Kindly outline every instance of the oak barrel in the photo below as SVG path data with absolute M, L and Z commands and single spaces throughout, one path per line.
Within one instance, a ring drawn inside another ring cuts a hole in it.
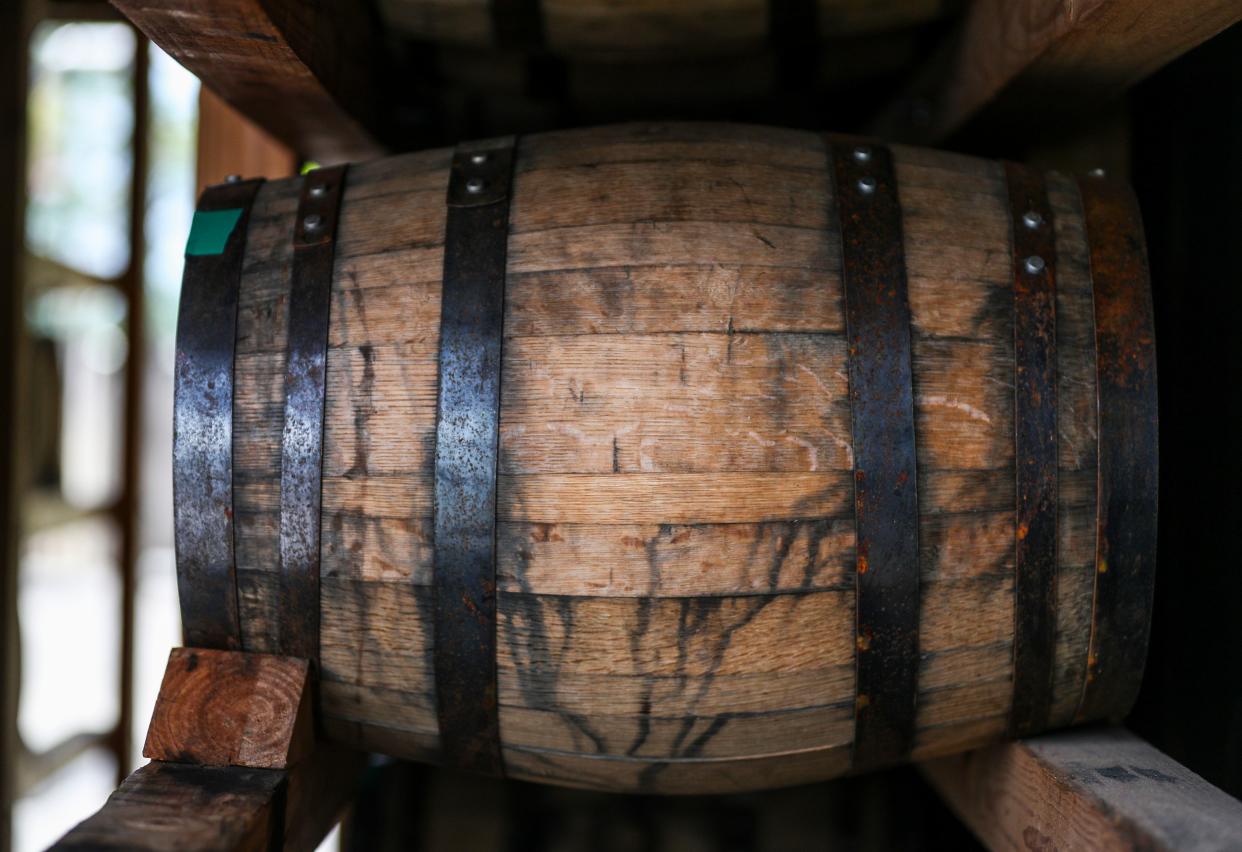
M 323 729 L 336 740 L 407 759 L 445 760 L 438 678 L 475 675 L 443 670 L 433 626 L 441 609 L 459 606 L 437 573 L 437 475 L 437 438 L 456 414 L 440 395 L 443 276 L 487 259 L 463 249 L 465 210 L 484 210 L 503 287 L 494 549 L 495 595 L 479 605 L 483 631 L 494 604 L 494 656 L 473 660 L 484 685 L 473 709 L 494 713 L 496 750 L 509 777 L 618 791 L 720 793 L 787 785 L 971 748 L 1006 736 L 1126 713 L 1142 676 L 1154 563 L 1155 392 L 1149 291 L 1141 230 L 1128 190 L 1097 174 L 1074 177 L 957 155 L 764 127 L 706 124 L 630 124 L 493 141 L 471 149 L 513 159 L 507 208 L 449 206 L 450 165 L 485 161 L 446 149 L 396 156 L 330 173 L 208 190 L 196 219 L 185 286 L 238 276 L 230 439 L 178 418 L 178 465 L 212 439 L 225 441 L 225 484 L 196 516 L 202 477 L 178 479 L 178 559 L 187 641 L 284 654 L 312 635 Z M 307 314 L 293 280 L 323 282 L 327 369 L 300 375 L 290 363 L 290 305 L 300 330 Z M 289 450 L 293 389 L 307 377 L 324 383 L 321 459 Z M 190 350 L 206 319 L 183 300 L 178 349 L 178 404 L 228 405 L 229 395 L 197 385 Z M 308 577 L 290 577 L 290 521 L 312 505 L 319 531 Z M 227 562 L 207 571 L 186 543 L 209 528 L 226 530 Z M 204 237 L 199 220 L 213 191 L 254 196 L 244 216 L 217 210 Z M 282 464 L 322 474 L 312 503 L 286 505 L 298 494 Z M 223 640 L 199 627 L 205 620 L 225 625 Z M 493 676 L 497 708 L 486 707 L 486 678 Z

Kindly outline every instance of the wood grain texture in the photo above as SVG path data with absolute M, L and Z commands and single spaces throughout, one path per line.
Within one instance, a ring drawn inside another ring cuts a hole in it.
M 272 135 L 299 152 L 328 162 L 376 155 L 384 150 L 373 135 L 379 123 L 372 113 L 378 105 L 371 92 L 379 77 L 378 62 L 369 17 L 361 6 L 346 1 L 321 3 L 310 6 L 286 0 L 230 0 L 155 2 L 151 0 L 112 0 L 113 4 L 152 41 L 195 74 L 219 96 Z
M 1097 728 L 1042 736 L 926 763 L 922 770 L 954 810 L 990 848 L 1128 850 L 1221 850 L 1235 848 L 1242 833 L 1242 804 L 1122 728 Z
M 790 784 L 848 769 L 854 695 L 853 466 L 841 304 L 840 259 L 824 139 L 810 133 L 733 125 L 638 124 L 539 135 L 520 139 L 512 203 L 501 405 L 498 552 L 500 725 L 510 772 L 519 777 L 612 789 L 701 792 Z M 438 743 L 431 655 L 432 471 L 447 151 L 431 151 L 351 167 L 341 211 L 329 343 L 322 530 L 321 645 L 324 727 L 335 739 L 413 759 L 436 760 Z M 975 747 L 1004 736 L 1012 689 L 1014 503 L 1012 294 L 1006 183 L 999 163 L 899 146 L 894 152 L 910 282 L 920 507 L 921 653 L 915 755 L 930 756 Z M 290 247 L 298 181 L 265 184 L 253 209 L 240 302 L 235 407 L 235 498 L 240 609 L 246 650 L 273 650 L 280 432 Z M 1072 717 L 1085 675 L 1095 544 L 1094 320 L 1082 214 L 1072 180 L 1048 175 L 1058 251 L 1059 600 L 1053 715 L 1059 725 Z
M 306 760 L 288 770 L 241 767 L 214 767 L 183 763 L 153 761 L 130 775 L 99 810 L 62 837 L 51 849 L 82 850 L 142 850 L 146 852 L 263 852 L 310 852 L 318 847 L 353 796 L 367 762 L 364 754 L 343 747 L 320 743 Z
M 213 766 L 235 766 L 283 770 L 297 763 L 311 751 L 314 736 L 309 689 L 310 667 L 306 659 L 195 648 L 175 648 L 171 651 L 142 754 L 149 759 Z
M 198 766 L 172 763 L 152 762 L 130 775 L 100 810 L 67 833 L 52 849 L 131 850 L 217 852 L 230 849 L 239 852 L 261 852 L 275 848 L 280 829 L 276 803 L 285 796 L 286 773 L 280 770 Z

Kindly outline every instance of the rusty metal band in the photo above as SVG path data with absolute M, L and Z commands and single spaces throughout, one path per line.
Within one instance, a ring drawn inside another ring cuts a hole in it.
M 856 691 L 854 767 L 865 768 L 899 762 L 909 754 L 914 737 L 919 663 L 919 553 L 916 452 L 913 401 L 910 314 L 904 256 L 902 216 L 891 152 L 884 146 L 835 139 L 830 146 L 840 232 L 854 459 L 856 530 Z
M 186 253 L 177 327 L 174 402 L 173 464 L 175 543 L 179 593 L 185 641 L 187 645 L 235 650 L 241 648 L 237 593 L 233 517 L 233 389 L 238 300 L 251 207 L 263 180 L 248 180 L 209 187 L 200 197 Z
M 496 670 L 496 494 L 503 316 L 510 196 L 515 143 L 512 137 L 456 149 L 448 187 L 441 312 L 434 499 L 434 666 L 441 749 L 447 764 L 491 775 L 504 774 L 499 734 Z
M 1099 176 L 1089 176 L 1079 181 L 1085 221 L 1094 294 L 1098 415 L 1097 521 L 1095 587 L 1087 673 L 1077 718 L 1083 720 L 1123 716 L 1137 697 L 1146 658 L 1156 569 L 1158 449 L 1157 382 L 1152 297 L 1141 221 L 1136 201 L 1128 188 Z
M 294 228 L 285 373 L 285 399 L 281 454 L 279 534 L 279 578 L 276 606 L 277 648 L 281 654 L 318 661 L 320 614 L 320 532 L 326 369 L 332 283 L 338 215 L 347 167 L 343 166 L 315 170 L 304 176 Z
M 1057 619 L 1057 524 L 1058 470 L 1056 310 L 1056 252 L 1053 214 L 1041 172 L 1008 162 L 1006 169 L 1011 228 L 1015 375 L 1014 420 L 1016 497 L 1015 502 L 1013 696 L 1009 733 L 1014 736 L 1027 736 L 1047 727 L 1051 710 Z

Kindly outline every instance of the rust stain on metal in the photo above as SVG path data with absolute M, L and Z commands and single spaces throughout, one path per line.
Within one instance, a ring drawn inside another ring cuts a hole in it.
M 1126 714 L 1137 695 L 1146 656 L 1155 573 L 1157 507 L 1158 445 L 1157 395 L 1154 326 L 1149 277 L 1138 207 L 1128 187 L 1093 175 L 1079 181 L 1085 219 L 1095 306 L 1098 410 L 1097 545 L 1094 599 L 1087 675 L 1076 718 L 1082 721 Z
M 831 166 L 842 244 L 842 273 L 849 357 L 848 364 L 855 471 L 856 579 L 856 720 L 853 759 L 856 769 L 895 763 L 907 757 L 913 741 L 917 697 L 919 594 L 918 512 L 910 324 L 901 215 L 891 151 L 875 144 L 836 140 L 831 143 Z
M 1056 276 L 1057 262 L 1054 216 L 1041 172 L 1008 162 L 1005 166 L 1008 191 L 1013 292 L 1015 501 L 1013 695 L 1009 729 L 1013 736 L 1027 736 L 1047 727 L 1051 711 L 1057 620 L 1058 468 L 1056 310 Z

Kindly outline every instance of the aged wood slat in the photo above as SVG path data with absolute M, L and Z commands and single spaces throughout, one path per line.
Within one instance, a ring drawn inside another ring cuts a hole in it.
M 1242 832 L 1242 804 L 1124 729 L 1092 728 L 1042 736 L 926 763 L 923 772 L 959 816 L 990 848 L 1130 850 L 1221 850 L 1235 847 Z
M 831 720 L 854 700 L 854 491 L 840 253 L 824 139 L 790 130 L 677 124 L 618 126 L 525 137 L 517 144 L 505 302 L 497 495 L 497 682 L 503 758 L 511 775 L 614 789 L 669 791 L 736 790 L 808 779 L 847 765 L 854 729 Z M 344 742 L 414 759 L 440 760 L 432 654 L 433 468 L 448 155 L 429 151 L 351 167 L 340 216 L 327 363 L 321 545 L 321 696 L 325 732 Z M 914 427 L 916 431 L 920 602 L 914 756 L 931 756 L 982 745 L 1003 736 L 1012 709 L 1015 509 L 1013 289 L 1007 184 L 998 163 L 897 146 L 893 152 L 909 285 Z M 254 204 L 239 304 L 234 446 L 238 596 L 246 650 L 277 649 L 280 438 L 295 180 L 265 185 Z M 1057 257 L 1057 618 L 1050 703 L 1053 724 L 1070 722 L 1083 692 L 1094 596 L 1097 430 L 1093 293 L 1081 202 L 1073 179 L 1047 174 Z

